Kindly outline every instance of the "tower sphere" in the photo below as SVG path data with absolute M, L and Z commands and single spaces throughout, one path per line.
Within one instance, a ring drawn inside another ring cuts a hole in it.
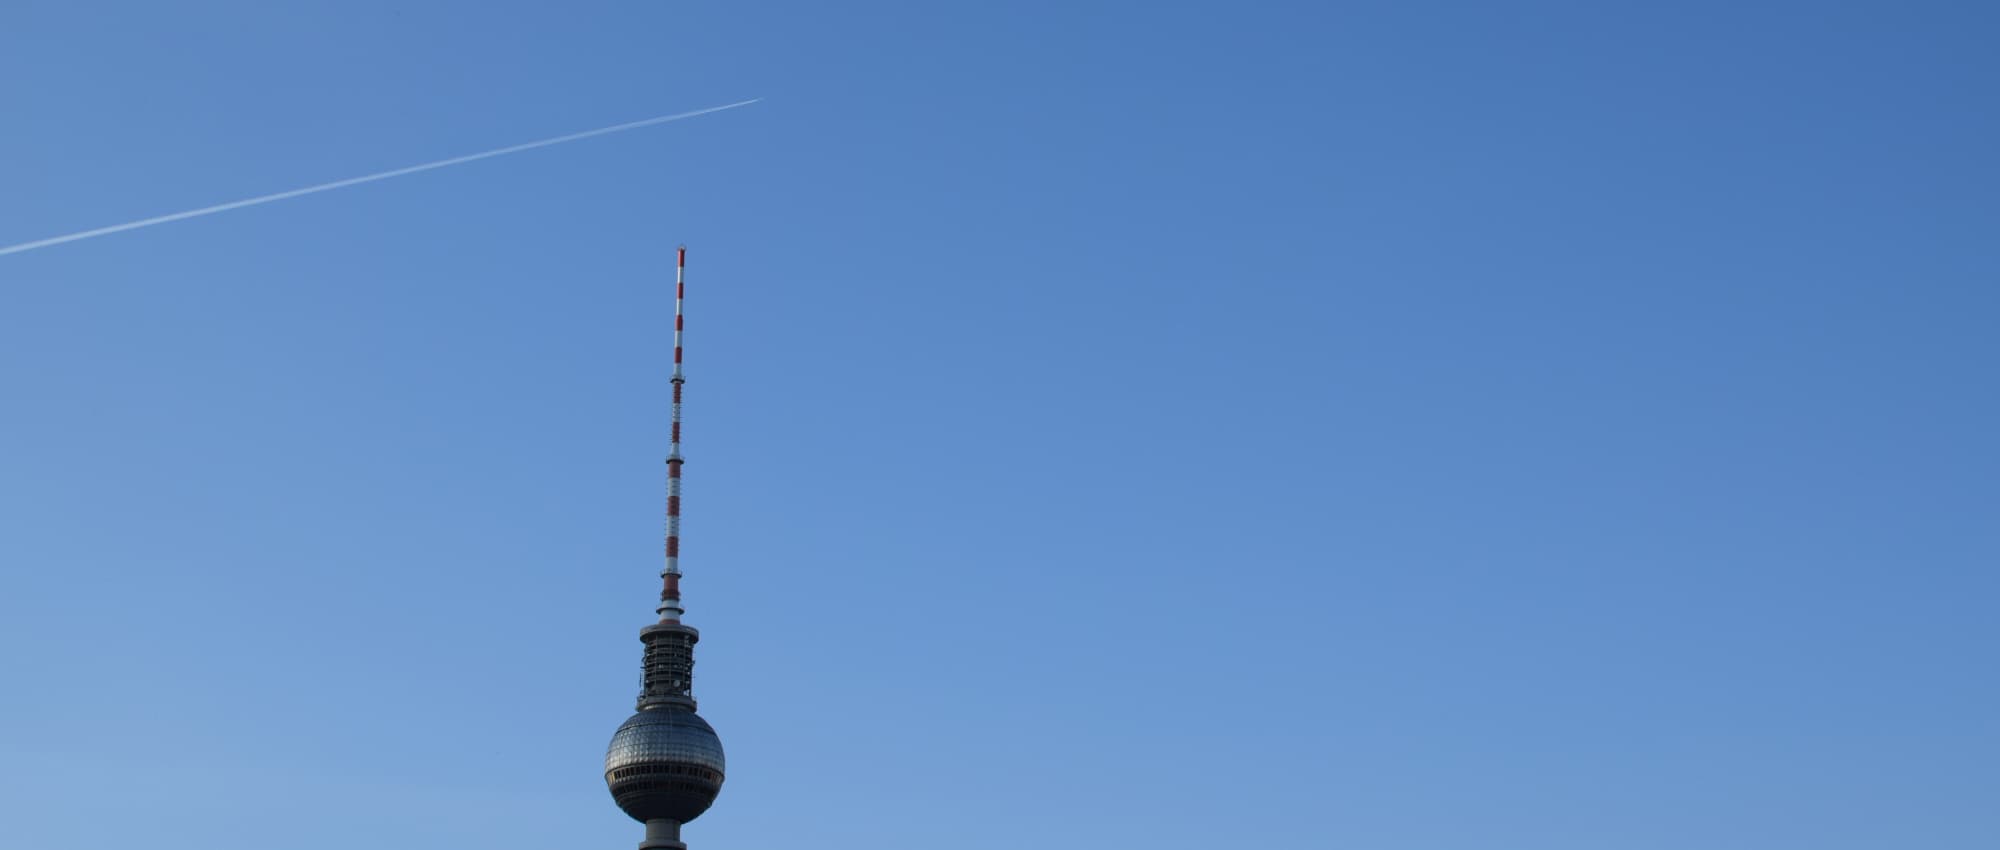
M 605 777 L 616 804 L 628 815 L 641 822 L 665 819 L 685 824 L 705 812 L 714 801 L 724 780 L 725 762 L 720 740 L 711 726 L 696 713 L 671 706 L 638 711 L 615 731 L 606 756 Z

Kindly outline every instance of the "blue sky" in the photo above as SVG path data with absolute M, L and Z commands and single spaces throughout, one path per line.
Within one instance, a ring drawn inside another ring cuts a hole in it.
M 17 243 L 752 96 L 752 108 L 0 259 L 0 844 L 30 848 L 632 847 L 640 836 L 601 787 L 602 746 L 630 708 L 658 565 L 672 246 L 691 246 L 685 582 L 690 621 L 705 630 L 695 687 L 732 760 L 721 802 L 686 832 L 692 847 L 1079 847 L 1988 848 L 2000 843 L 2000 687 L 1994 680 L 2000 553 L 2000 334 L 1999 13 L 1972 3 L 258 3 L 15 3 L 0 12 L 0 245 Z

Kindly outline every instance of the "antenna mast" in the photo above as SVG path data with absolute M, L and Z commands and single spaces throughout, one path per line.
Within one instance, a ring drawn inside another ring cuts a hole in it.
M 685 610 L 681 606 L 679 585 L 680 571 L 678 565 L 682 459 L 681 448 L 683 369 L 683 303 L 685 291 L 684 277 L 686 248 L 683 244 L 677 250 L 676 288 L 675 299 L 670 452 L 666 460 L 668 471 L 666 516 L 665 565 L 662 573 L 663 587 L 657 612 L 662 623 L 678 623 Z

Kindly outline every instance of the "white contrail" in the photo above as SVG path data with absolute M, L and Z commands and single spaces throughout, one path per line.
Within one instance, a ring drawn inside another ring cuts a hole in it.
M 756 98 L 729 104 L 620 124 L 433 162 L 180 212 L 0 248 L 0 255 L 10 254 L 261 204 L 509 154 L 679 120 L 753 104 L 762 99 Z

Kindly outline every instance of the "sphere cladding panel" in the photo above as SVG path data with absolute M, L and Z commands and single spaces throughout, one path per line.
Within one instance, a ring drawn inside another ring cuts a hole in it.
M 674 763 L 698 765 L 720 772 L 726 772 L 725 758 L 719 739 L 711 726 L 696 713 L 667 709 L 639 712 L 622 724 L 614 735 L 606 757 L 606 772 L 641 763 Z

